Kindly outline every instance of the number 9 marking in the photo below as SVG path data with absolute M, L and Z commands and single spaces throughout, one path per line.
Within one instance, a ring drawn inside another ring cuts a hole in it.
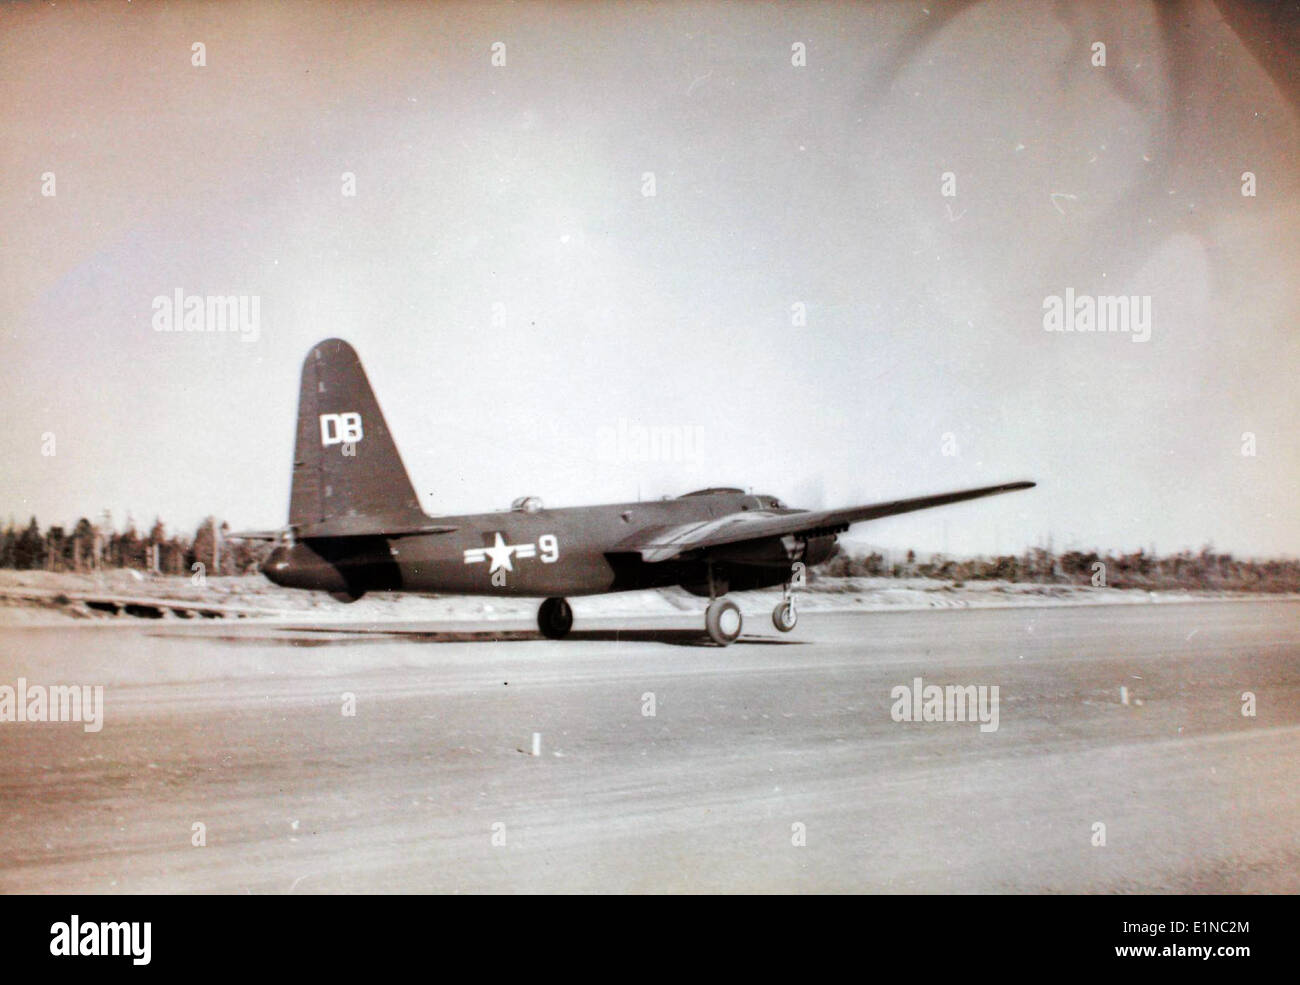
M 546 534 L 538 538 L 538 545 L 540 552 L 540 560 L 544 563 L 553 563 L 558 560 L 558 542 L 556 536 L 552 534 Z

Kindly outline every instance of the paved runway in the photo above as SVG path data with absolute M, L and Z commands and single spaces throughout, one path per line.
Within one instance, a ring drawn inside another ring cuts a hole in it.
M 92 735 L 77 724 L 0 723 L 0 892 L 186 892 L 259 893 L 547 891 L 1184 892 L 1300 892 L 1300 606 L 1294 603 L 1206 604 L 806 615 L 793 635 L 779 637 L 761 611 L 747 614 L 747 635 L 729 649 L 700 645 L 694 620 L 583 623 L 562 643 L 534 638 L 521 622 L 504 642 L 465 626 L 385 626 L 314 632 L 227 622 L 0 630 L 0 682 L 105 684 L 105 727 Z M 970 722 L 894 722 L 890 689 L 921 676 L 926 684 L 999 685 L 998 731 Z M 1257 716 L 1242 716 L 1244 691 L 1255 694 Z M 195 823 L 204 825 L 206 846 L 191 845 Z M 355 695 L 355 716 L 343 715 L 344 693 Z

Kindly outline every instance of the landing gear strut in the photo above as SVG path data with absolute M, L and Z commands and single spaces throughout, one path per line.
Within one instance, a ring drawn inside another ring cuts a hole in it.
M 707 634 L 719 646 L 728 646 L 740 636 L 743 622 L 739 607 L 727 598 L 717 597 L 718 584 L 715 580 L 712 564 L 708 566 L 708 584 L 711 600 L 706 610 L 705 624 Z M 724 579 L 721 591 L 726 592 L 726 583 Z
M 573 618 L 571 607 L 565 599 L 553 597 L 545 600 L 538 609 L 538 626 L 541 633 L 549 639 L 563 639 L 571 629 Z
M 781 632 L 789 632 L 797 626 L 798 616 L 795 601 L 795 591 L 806 586 L 805 568 L 802 562 L 795 562 L 792 568 L 791 580 L 785 583 L 782 601 L 777 604 L 772 614 L 772 621 L 775 628 Z

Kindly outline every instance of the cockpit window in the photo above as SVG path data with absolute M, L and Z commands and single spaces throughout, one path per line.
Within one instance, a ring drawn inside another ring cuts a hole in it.
M 539 497 L 533 496 L 523 496 L 514 500 L 511 505 L 511 510 L 529 513 L 535 513 L 543 509 L 543 505 L 542 501 Z

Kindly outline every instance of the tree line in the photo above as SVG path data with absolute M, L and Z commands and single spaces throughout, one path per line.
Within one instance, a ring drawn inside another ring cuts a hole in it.
M 1206 545 L 1197 554 L 1187 550 L 1163 557 L 1143 550 L 1127 553 L 1070 550 L 1059 554 L 1037 546 L 1020 554 L 954 559 L 937 553 L 922 562 L 914 551 L 908 551 L 904 560 L 891 560 L 879 551 L 857 556 L 840 549 L 832 559 L 811 573 L 813 577 L 929 578 L 957 583 L 986 580 L 1155 590 L 1177 588 L 1269 592 L 1300 592 L 1300 560 L 1240 560 Z M 272 549 L 272 544 L 229 539 L 230 526 L 209 515 L 190 536 L 168 532 L 157 518 L 147 533 L 140 533 L 129 516 L 122 530 L 117 530 L 107 513 L 98 524 L 82 517 L 71 529 L 55 525 L 42 531 L 35 516 L 20 530 L 11 518 L 0 536 L 0 569 L 88 572 L 109 569 L 131 569 L 167 575 L 191 574 L 199 564 L 208 575 L 253 574 Z
M 1179 588 L 1263 592 L 1300 592 L 1300 560 L 1241 560 L 1206 545 L 1197 554 L 1188 550 L 1162 556 L 1142 550 L 1126 553 L 1070 550 L 1059 554 L 1040 547 L 1029 549 L 1022 554 L 958 559 L 936 554 L 921 562 L 914 551 L 908 551 L 904 561 L 891 561 L 878 552 L 857 556 L 841 551 L 816 572 L 823 577 L 860 577 L 931 578 L 957 583 L 986 580 L 1155 590 Z
M 192 574 L 199 564 L 206 575 L 236 575 L 254 572 L 271 549 L 269 544 L 228 539 L 230 526 L 210 515 L 199 524 L 192 536 L 169 532 L 158 518 L 146 534 L 138 531 L 129 516 L 122 530 L 116 529 L 108 513 L 97 524 L 84 517 L 70 528 L 54 524 L 43 531 L 34 516 L 25 527 L 19 529 L 11 518 L 0 535 L 0 569 L 87 572 L 110 569 L 130 569 L 169 575 Z

